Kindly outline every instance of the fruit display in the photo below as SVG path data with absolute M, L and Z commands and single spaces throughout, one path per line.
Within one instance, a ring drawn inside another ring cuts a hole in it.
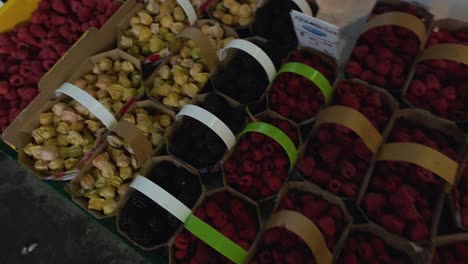
M 118 226 L 120 231 L 135 243 L 147 249 L 157 247 L 167 242 L 176 232 L 182 224 L 179 220 L 166 211 L 148 197 L 138 191 L 130 191 L 118 213 Z M 147 169 L 146 177 L 151 181 L 155 183 L 175 197 L 188 207 L 192 208 L 198 200 L 202 192 L 202 188 L 197 175 L 170 160 L 167 156 L 152 159 L 153 165 Z
M 210 17 L 228 26 L 235 28 L 244 28 L 248 26 L 251 22 L 253 18 L 259 2 L 258 0 L 217 0 L 212 2 L 212 6 L 215 8 L 209 8 Z
M 212 83 L 215 90 L 230 97 L 241 104 L 247 104 L 255 102 L 261 99 L 264 94 L 269 83 L 269 74 L 256 58 L 250 54 L 242 50 L 235 50 L 235 53 L 229 58 L 220 62 L 212 77 Z M 278 66 L 283 56 L 278 47 L 270 43 L 264 43 L 257 39 L 252 39 L 248 40 L 254 44 L 264 52 L 274 66 Z
M 222 158 L 227 149 L 226 144 L 209 126 L 190 116 L 185 116 L 174 124 L 171 134 L 168 137 L 168 151 L 174 156 L 197 169 L 207 168 L 216 165 Z M 197 105 L 214 115 L 224 123 L 231 131 L 235 136 L 243 128 L 246 122 L 246 117 L 244 111 L 239 107 L 232 106 L 226 98 L 218 94 L 210 93 L 203 98 Z
M 249 263 L 318 263 L 331 261 L 332 252 L 339 246 L 338 243 L 348 227 L 350 220 L 348 215 L 342 204 L 337 204 L 336 200 L 330 199 L 326 195 L 322 195 L 315 189 L 307 189 L 308 185 L 297 182 L 290 185 L 282 194 L 274 211 L 267 229 L 262 233 L 258 243 Z M 316 245 L 310 244 L 313 241 L 317 241 Z M 317 230 L 317 232 L 311 232 L 311 230 Z
M 247 196 L 257 201 L 267 199 L 278 193 L 281 188 L 286 181 L 290 173 L 295 161 L 295 149 L 299 145 L 300 139 L 299 133 L 297 127 L 287 121 L 277 117 L 264 115 L 256 118 L 259 122 L 249 123 L 232 151 L 222 165 L 223 169 L 225 183 L 229 186 Z
M 362 183 L 371 165 L 372 160 L 381 144 L 383 144 L 381 135 L 387 127 L 396 108 L 397 104 L 388 93 L 380 89 L 371 87 L 358 82 L 344 80 L 337 83 L 335 87 L 335 94 L 331 106 L 323 111 L 317 119 L 316 126 L 304 147 L 303 153 L 296 166 L 300 174 L 307 180 L 342 197 L 356 199 Z M 370 138 L 363 138 L 362 134 L 369 137 L 377 136 L 377 142 Z M 371 135 L 362 133 L 362 131 L 376 131 Z M 350 126 L 345 120 L 352 120 L 354 124 Z M 344 115 L 348 117 L 341 120 L 339 118 Z M 343 108 L 335 108 L 339 105 Z
M 280 69 L 279 73 L 269 89 L 268 94 L 268 98 L 269 108 L 274 111 L 298 124 L 301 124 L 312 120 L 322 108 L 325 105 L 329 102 L 332 92 L 332 86 L 336 77 L 336 72 L 332 64 L 332 60 L 319 53 L 309 53 L 305 50 L 291 52 L 285 62 Z
M 202 91 L 209 79 L 211 70 L 206 58 L 203 57 L 200 45 L 192 40 L 186 40 L 181 48 L 177 53 L 170 57 L 169 61 L 157 69 L 157 75 L 152 84 L 153 87 L 150 92 L 150 96 L 156 99 L 166 106 L 172 109 L 178 109 L 189 103 L 192 99 Z
M 343 251 L 340 255 L 337 263 L 344 264 L 371 263 L 371 262 L 384 263 L 415 263 L 420 261 L 417 257 L 416 253 L 409 243 L 397 239 L 386 233 L 374 226 L 370 225 L 359 225 L 353 226 L 344 244 Z
M 460 142 L 461 138 L 452 124 L 446 124 L 440 119 L 415 111 L 407 110 L 402 112 L 397 118 L 389 136 L 378 157 L 377 162 L 366 191 L 361 202 L 361 207 L 370 220 L 382 226 L 390 232 L 404 237 L 414 242 L 419 242 L 429 239 L 430 232 L 434 227 L 434 219 L 438 219 L 440 211 L 438 208 L 447 184 L 453 184 L 458 168 Z M 429 164 L 437 162 L 446 163 L 447 169 L 442 171 L 433 168 L 427 163 L 416 161 L 418 156 L 426 157 L 427 161 L 431 156 L 434 161 Z M 408 154 L 406 158 L 395 152 L 401 147 Z
M 369 83 L 386 89 L 392 92 L 401 92 L 410 71 L 411 67 L 423 45 L 424 38 L 430 22 L 431 17 L 425 10 L 408 3 L 401 2 L 397 4 L 389 4 L 381 1 L 385 3 L 377 3 L 369 17 L 368 23 L 363 33 L 359 38 L 350 58 L 346 65 L 345 75 L 350 78 L 357 78 Z M 393 20 L 401 21 L 389 23 Z M 379 22 L 387 22 L 386 24 Z
M 17 25 L 12 31 L 0 32 L 0 131 L 4 130 L 38 94 L 37 84 L 45 74 L 90 27 L 99 28 L 113 15 L 120 6 L 118 2 L 110 0 L 96 1 L 86 1 L 43 0 L 39 2 L 37 10 L 32 13 L 30 22 Z
M 465 263 L 468 222 L 468 176 L 467 91 L 467 23 L 450 18 L 432 21 L 441 15 L 408 1 L 377 0 L 375 4 L 362 1 L 351 6 L 333 1 L 291 0 L 125 0 L 30 0 L 20 4 L 18 0 L 10 0 L 0 11 L 0 26 L 0 71 L 0 109 L 1 153 L 7 153 L 43 181 L 89 214 L 152 263 L 168 262 L 185 264 L 220 263 L 251 264 Z
M 138 11 L 135 11 L 133 16 L 127 21 L 128 27 L 122 29 L 122 34 L 119 39 L 118 46 L 125 51 L 141 60 L 151 55 L 159 52 L 167 48 L 175 41 L 176 37 L 189 23 L 189 19 L 183 9 L 176 0 L 170 0 L 166 1 L 160 0 L 151 0 L 146 3 L 145 7 Z
M 435 115 L 453 121 L 467 122 L 468 118 L 468 59 L 458 54 L 464 54 L 468 49 L 466 34 L 466 27 L 458 30 L 450 30 L 443 27 L 445 21 L 442 20 L 440 28 L 436 26 L 430 35 L 427 46 L 414 69 L 414 73 L 407 89 L 404 93 L 405 99 L 413 106 L 429 111 Z M 447 21 L 448 25 L 458 25 L 461 21 Z
M 35 129 L 31 132 L 32 141 L 24 147 L 23 152 L 33 160 L 33 170 L 41 176 L 53 175 L 73 170 L 87 153 L 94 148 L 94 144 L 98 136 L 106 130 L 104 126 L 100 121 L 95 119 L 90 112 L 79 103 L 73 100 L 54 103 L 46 112 L 40 114 L 39 119 L 40 126 Z
M 221 189 L 214 191 L 204 198 L 202 203 L 194 210 L 194 215 L 207 223 L 243 249 L 248 250 L 256 237 L 260 229 L 259 214 L 257 206 L 252 202 L 242 197 L 231 191 Z M 184 263 L 188 261 L 195 261 L 198 263 L 232 263 L 228 259 L 196 237 L 191 234 L 186 230 L 184 230 L 177 235 L 172 246 L 172 253 L 171 260 L 175 263 Z

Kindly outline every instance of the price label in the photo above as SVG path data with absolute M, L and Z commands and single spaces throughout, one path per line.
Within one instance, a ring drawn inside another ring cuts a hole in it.
M 431 8 L 432 4 L 432 0 L 403 0 L 406 2 L 421 6 L 429 10 Z
M 304 14 L 293 10 L 290 13 L 293 23 L 298 40 L 301 46 L 311 48 L 327 54 L 339 60 L 338 44 L 339 34 L 339 27 L 321 20 Z

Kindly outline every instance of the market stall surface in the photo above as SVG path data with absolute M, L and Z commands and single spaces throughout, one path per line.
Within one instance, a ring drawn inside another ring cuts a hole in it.
M 53 264 L 65 263 L 69 264 L 80 263 L 104 263 L 108 264 L 127 263 L 149 263 L 109 231 L 95 222 L 90 216 L 35 177 L 29 173 L 14 161 L 0 156 L 0 264 L 38 264 L 42 263 Z

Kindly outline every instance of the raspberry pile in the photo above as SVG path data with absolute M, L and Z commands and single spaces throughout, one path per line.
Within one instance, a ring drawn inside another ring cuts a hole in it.
M 460 242 L 453 243 L 445 246 L 437 247 L 432 257 L 432 264 L 460 264 L 465 263 L 468 258 L 468 242 L 464 241 L 458 241 Z

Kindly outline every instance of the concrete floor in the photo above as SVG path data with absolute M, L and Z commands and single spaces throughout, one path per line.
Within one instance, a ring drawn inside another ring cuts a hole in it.
M 27 172 L 13 160 L 1 157 L 0 162 L 0 264 L 36 264 L 45 263 L 49 264 L 100 263 L 110 264 L 127 263 L 148 263 L 145 259 L 106 229 L 95 222 L 92 218 L 49 187 Z M 26 255 L 21 254 L 22 248 L 35 243 L 39 244 L 32 252 Z

